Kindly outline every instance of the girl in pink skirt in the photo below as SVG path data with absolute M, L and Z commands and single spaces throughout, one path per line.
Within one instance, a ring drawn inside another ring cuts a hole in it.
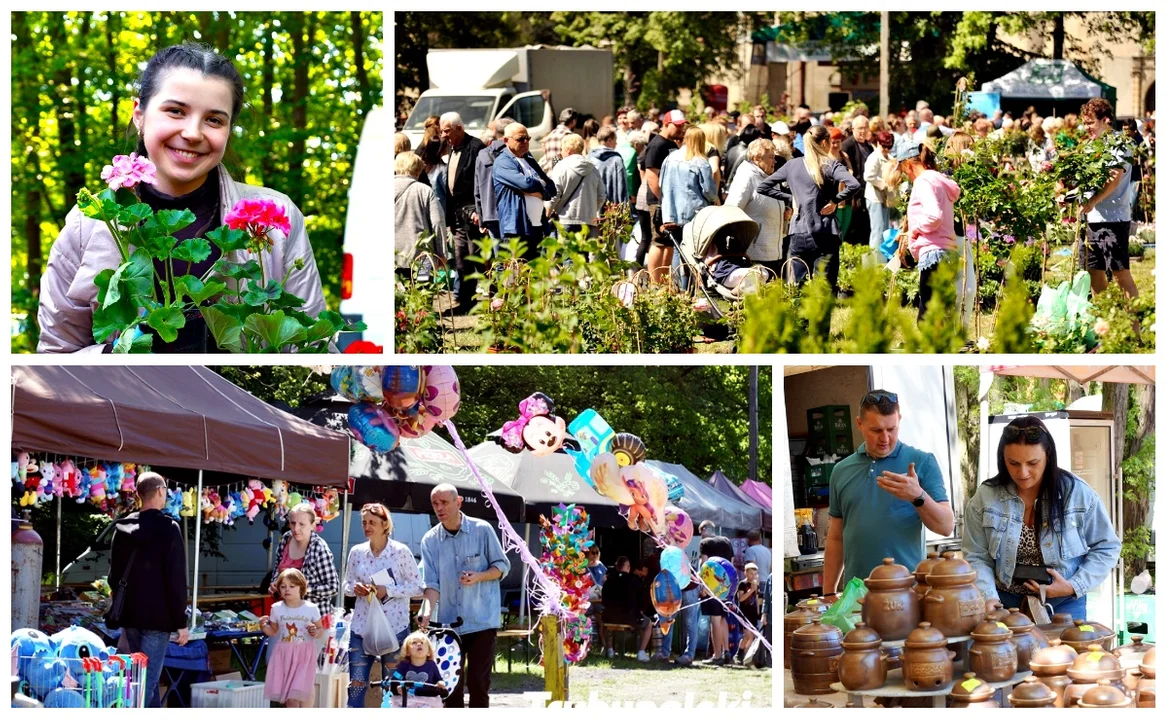
M 269 660 L 264 692 L 265 698 L 292 708 L 304 707 L 313 700 L 318 651 L 315 639 L 320 633 L 319 623 L 321 615 L 316 605 L 304 599 L 308 592 L 307 580 L 300 570 L 289 568 L 280 573 L 275 584 L 282 600 L 272 606 L 271 614 L 260 619 L 260 627 L 266 636 L 278 638 Z

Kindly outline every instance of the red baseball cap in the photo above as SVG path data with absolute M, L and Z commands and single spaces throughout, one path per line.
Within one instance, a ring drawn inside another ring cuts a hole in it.
M 674 109 L 668 112 L 662 117 L 662 124 L 685 125 L 689 122 L 682 111 Z

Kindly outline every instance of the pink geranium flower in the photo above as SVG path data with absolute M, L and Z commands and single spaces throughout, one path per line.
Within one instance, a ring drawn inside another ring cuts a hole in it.
M 273 242 L 266 234 L 272 230 L 278 230 L 286 236 L 290 234 L 290 221 L 284 208 L 273 200 L 261 199 L 240 199 L 224 219 L 225 224 L 236 230 L 241 230 L 262 246 L 272 247 Z
M 128 155 L 119 155 L 114 157 L 111 165 L 104 166 L 100 178 L 107 183 L 110 189 L 115 191 L 121 188 L 132 188 L 141 183 L 156 184 L 156 166 L 148 158 L 138 156 L 135 152 Z

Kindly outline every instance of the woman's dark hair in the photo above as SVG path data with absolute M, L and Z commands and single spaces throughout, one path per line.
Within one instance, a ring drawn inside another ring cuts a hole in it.
M 1044 515 L 1048 515 L 1052 529 L 1056 524 L 1061 532 L 1066 509 L 1065 503 L 1073 482 L 1071 475 L 1058 466 L 1056 448 L 1053 438 L 1044 423 L 1038 417 L 1026 416 L 1011 421 L 1004 430 L 997 451 L 998 473 L 986 480 L 986 484 L 995 487 L 1011 487 L 1014 483 L 1007 469 L 1004 452 L 1007 445 L 1041 445 L 1046 455 L 1046 463 L 1034 508 L 1034 528 L 1041 528 Z
M 441 162 L 444 143 L 440 138 L 435 137 L 419 148 L 419 155 L 429 168 Z
M 762 137 L 761 131 L 753 125 L 749 125 L 740 133 L 740 144 L 746 147 L 753 141 Z
M 936 170 L 937 168 L 936 155 L 928 144 L 922 143 L 920 146 L 919 154 L 917 159 L 928 169 Z
M 205 76 L 220 78 L 228 82 L 232 89 L 232 105 L 230 122 L 235 124 L 243 107 L 244 97 L 244 86 L 242 77 L 232 62 L 208 46 L 196 43 L 184 43 L 165 48 L 159 51 L 148 61 L 139 78 L 138 85 L 138 96 L 140 107 L 144 110 L 159 89 L 165 76 L 170 70 L 184 68 L 199 71 Z M 140 155 L 147 155 L 144 142 L 139 135 L 136 152 Z M 131 123 L 130 131 L 137 132 Z
M 589 118 L 583 123 L 582 132 L 582 136 L 586 140 L 596 136 L 600 128 L 600 123 L 593 118 Z

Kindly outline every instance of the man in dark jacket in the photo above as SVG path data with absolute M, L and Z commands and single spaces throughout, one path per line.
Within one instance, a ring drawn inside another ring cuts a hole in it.
M 639 637 L 649 626 L 650 622 L 642 610 L 645 599 L 643 584 L 639 578 L 630 572 L 631 564 L 627 557 L 620 556 L 610 572 L 602 589 L 602 600 L 603 606 L 602 623 L 632 626 Z M 613 638 L 610 633 L 604 631 L 605 655 L 610 658 L 614 657 Z M 648 657 L 641 649 L 638 658 L 648 662 Z
M 474 303 L 477 281 L 467 278 L 472 274 L 479 272 L 480 268 L 466 257 L 479 254 L 475 242 L 483 235 L 479 229 L 479 218 L 475 205 L 475 172 L 477 156 L 486 147 L 481 140 L 466 133 L 461 117 L 454 111 L 441 116 L 439 124 L 443 140 L 449 143 L 451 151 L 448 161 L 447 178 L 449 192 L 446 208 L 446 221 L 454 239 L 455 263 L 460 279 L 457 308 L 454 314 L 465 315 Z
M 590 152 L 588 158 L 599 169 L 604 186 L 607 202 L 616 203 L 628 203 L 629 195 L 627 188 L 624 160 L 620 153 L 616 150 L 617 140 L 615 127 L 605 126 L 598 131 L 597 138 L 599 146 Z
M 110 585 L 115 588 L 124 580 L 126 587 L 122 616 L 123 638 L 119 648 L 127 652 L 143 652 L 148 658 L 146 682 L 147 707 L 160 707 L 159 681 L 171 633 L 178 631 L 177 645 L 185 645 L 188 641 L 186 560 L 182 536 L 177 523 L 162 513 L 166 500 L 166 481 L 155 472 L 143 472 L 137 478 L 137 493 L 142 509 L 117 521 L 111 546 Z
M 506 127 L 504 133 L 505 150 L 496 157 L 492 170 L 500 237 L 505 238 L 518 237 L 527 244 L 525 259 L 533 259 L 539 256 L 539 244 L 543 237 L 543 201 L 552 199 L 556 193 L 556 186 L 539 165 L 529 151 L 530 137 L 527 127 L 515 121 Z
M 505 117 L 493 121 L 494 141 L 478 153 L 475 165 L 475 205 L 480 227 L 486 231 L 493 239 L 500 239 L 492 172 L 495 159 L 503 152 L 506 146 L 503 140 L 505 128 L 515 120 Z

